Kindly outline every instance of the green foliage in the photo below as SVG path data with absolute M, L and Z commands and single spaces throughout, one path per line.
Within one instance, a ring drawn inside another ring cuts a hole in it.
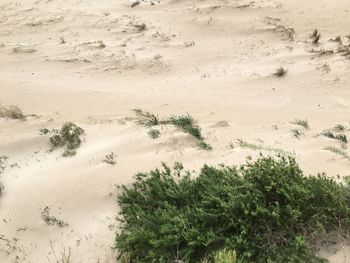
M 280 157 L 276 159 L 269 157 L 262 157 L 255 161 L 248 160 L 246 164 L 240 167 L 212 167 L 205 165 L 198 176 L 192 177 L 178 162 L 174 170 L 163 164 L 163 169 L 157 169 L 148 173 L 140 173 L 135 176 L 135 180 L 130 187 L 122 186 L 117 198 L 120 208 L 121 229 L 116 237 L 116 249 L 124 255 L 128 255 L 130 262 L 214 262 L 219 258 L 229 258 L 229 252 L 219 252 L 226 248 L 237 251 L 237 262 L 275 263 L 294 262 L 326 262 L 316 256 L 310 248 L 310 244 L 318 235 L 350 226 L 350 197 L 349 184 L 342 185 L 323 175 L 305 177 L 292 157 Z
M 155 115 L 151 113 L 142 111 L 141 109 L 134 109 L 134 111 L 138 117 L 138 123 L 149 127 L 159 125 L 160 123 L 159 118 Z
M 348 142 L 347 137 L 345 134 L 334 134 L 334 133 L 330 131 L 327 131 L 321 134 L 329 138 L 333 139 L 338 140 L 343 143 L 346 144 Z
M 214 263 L 235 263 L 236 261 L 236 255 L 235 251 L 226 249 L 222 249 L 215 254 L 214 259 Z
M 51 130 L 45 129 L 40 129 L 40 134 L 44 135 L 48 134 L 52 134 L 49 140 L 53 149 L 62 147 L 66 148 L 62 155 L 63 157 L 74 156 L 76 153 L 77 148 L 79 148 L 82 142 L 81 138 L 80 137 L 85 133 L 83 129 L 75 124 L 71 122 L 64 123 L 61 129 L 55 129 Z
M 203 137 L 201 133 L 201 128 L 197 125 L 193 119 L 189 114 L 177 116 L 173 116 L 168 119 L 161 120 L 155 115 L 149 112 L 146 112 L 140 109 L 134 109 L 133 111 L 135 112 L 138 118 L 137 123 L 150 127 L 159 125 L 163 124 L 164 125 L 170 124 L 175 126 L 179 128 L 184 132 L 189 134 L 198 140 L 198 146 L 205 150 L 212 150 L 212 146 L 205 142 Z M 160 131 L 156 129 L 151 129 L 148 133 L 150 137 L 154 139 L 160 137 Z

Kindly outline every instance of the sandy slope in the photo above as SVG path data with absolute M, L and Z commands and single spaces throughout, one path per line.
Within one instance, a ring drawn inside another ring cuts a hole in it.
M 26 114 L 36 114 L 23 121 L 0 119 L 0 154 L 9 156 L 5 172 L 0 176 L 6 190 L 0 198 L 0 262 L 55 262 L 54 250 L 59 258 L 60 250 L 72 248 L 72 262 L 112 262 L 109 247 L 113 246 L 117 209 L 115 198 L 116 184 L 128 183 L 136 172 L 148 170 L 166 162 L 182 161 L 187 168 L 196 170 L 204 164 L 239 164 L 249 155 L 258 155 L 258 150 L 239 147 L 237 138 L 259 145 L 265 153 L 290 152 L 296 156 L 305 172 L 313 174 L 324 171 L 332 177 L 350 175 L 350 161 L 323 148 L 331 145 L 341 148 L 339 143 L 319 134 L 341 123 L 350 128 L 349 56 L 339 50 L 349 44 L 350 5 L 348 0 L 220 1 L 216 0 L 194 1 L 178 1 L 144 2 L 132 9 L 128 1 L 64 0 L 18 1 L 0 0 L 0 103 L 18 105 Z M 161 127 L 162 136 L 156 140 L 149 138 L 146 128 L 136 124 L 133 108 L 145 109 L 162 117 L 189 112 L 198 121 L 208 142 L 214 147 L 213 151 L 200 150 L 192 138 L 171 127 Z M 39 135 L 39 128 L 57 128 L 67 121 L 74 121 L 86 130 L 85 141 L 74 158 L 62 158 L 60 150 L 49 152 L 48 137 Z M 321 251 L 333 262 L 348 262 L 350 248 L 342 244 L 336 254 L 332 248 Z M 41 210 L 50 206 L 50 213 L 68 223 L 68 227 L 47 226 L 41 217 Z M 308 119 L 310 127 L 299 139 L 292 136 L 291 129 L 304 130 L 291 122 L 298 119 Z M 317 27 L 322 34 L 319 45 L 312 45 L 309 35 Z M 113 151 L 117 157 L 117 164 L 112 166 L 102 162 L 104 156 Z M 271 75 L 280 65 L 288 69 L 288 74 L 281 79 Z M 341 35 L 343 45 L 329 40 Z

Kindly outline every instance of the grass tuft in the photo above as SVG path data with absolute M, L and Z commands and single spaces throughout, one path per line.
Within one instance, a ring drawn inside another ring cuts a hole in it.
M 273 75 L 274 75 L 278 77 L 282 77 L 286 75 L 288 71 L 282 67 L 279 67 Z
M 295 119 L 293 122 L 290 123 L 301 126 L 306 129 L 310 129 L 309 128 L 308 120 Z

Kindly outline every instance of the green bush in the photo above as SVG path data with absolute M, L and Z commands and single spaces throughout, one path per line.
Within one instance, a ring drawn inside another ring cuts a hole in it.
M 64 147 L 65 149 L 62 155 L 64 157 L 70 156 L 74 156 L 76 153 L 77 148 L 79 148 L 82 142 L 81 138 L 80 137 L 85 133 L 83 129 L 75 124 L 71 122 L 66 122 L 68 123 L 64 123 L 61 129 L 55 129 L 51 130 L 45 129 L 40 129 L 40 133 L 41 135 L 52 134 L 50 138 L 49 138 L 52 148 L 52 149 Z
M 249 161 L 241 167 L 224 167 L 216 168 L 205 165 L 198 176 L 194 177 L 177 163 L 176 169 L 171 169 L 164 164 L 162 169 L 137 174 L 131 186 L 122 186 L 117 198 L 120 208 L 121 227 L 116 237 L 116 248 L 123 255 L 127 255 L 131 262 L 174 262 L 174 258 L 181 262 L 215 262 L 220 250 L 226 249 L 230 252 L 234 249 L 237 253 L 237 262 L 278 263 L 293 262 L 325 262 L 325 260 L 316 256 L 310 246 L 317 236 L 332 231 L 340 231 L 340 226 L 344 229 L 350 225 L 350 197 L 349 184 L 340 184 L 322 174 L 312 177 L 305 177 L 293 158 L 280 157 L 276 159 L 269 157 L 262 157 L 255 161 Z

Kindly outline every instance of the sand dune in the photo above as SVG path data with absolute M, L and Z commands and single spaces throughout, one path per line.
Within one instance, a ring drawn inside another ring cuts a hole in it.
M 72 262 L 114 262 L 112 253 L 109 248 L 113 246 L 118 208 L 115 199 L 116 185 L 130 182 L 136 172 L 152 169 L 164 162 L 180 161 L 190 170 L 197 170 L 204 164 L 239 164 L 248 156 L 256 156 L 261 152 L 268 154 L 291 154 L 295 156 L 306 173 L 325 172 L 334 178 L 350 175 L 350 151 L 337 141 L 320 135 L 340 123 L 345 127 L 345 134 L 350 135 L 350 100 L 349 77 L 350 59 L 349 4 L 347 0 L 332 1 L 270 0 L 243 1 L 144 1 L 132 8 L 129 1 L 63 0 L 12 1 L 0 0 L 0 105 L 17 105 L 28 115 L 25 121 L 0 117 L 0 154 L 8 157 L 0 179 L 4 187 L 0 202 L 0 262 L 56 262 L 54 253 L 71 251 Z M 214 147 L 212 151 L 201 150 L 192 137 L 171 126 L 160 126 L 161 138 L 151 139 L 146 128 L 137 124 L 134 108 L 146 109 L 162 118 L 188 113 L 198 121 L 206 141 Z M 38 133 L 41 128 L 58 128 L 66 121 L 72 121 L 82 127 L 87 134 L 75 157 L 63 158 L 61 149 L 50 151 L 49 138 Z M 350 250 L 346 244 L 340 244 L 333 248 L 323 248 L 320 253 L 334 262 L 348 262 Z M 66 222 L 68 226 L 47 225 L 41 216 L 45 207 L 49 207 L 51 216 Z M 116 164 L 112 165 L 102 162 L 108 153 L 116 155 Z M 282 78 L 272 75 L 281 67 L 288 71 Z M 308 120 L 308 129 L 294 123 L 295 119 Z M 321 35 L 318 43 L 311 34 L 317 28 Z

